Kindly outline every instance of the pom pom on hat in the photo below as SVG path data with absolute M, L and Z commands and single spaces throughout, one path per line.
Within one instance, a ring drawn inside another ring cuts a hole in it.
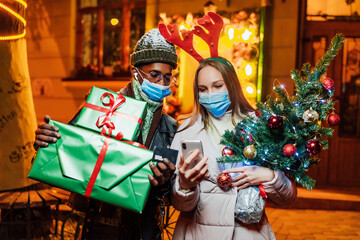
M 153 29 L 148 32 L 142 36 L 142 37 L 137 43 L 134 51 L 130 56 L 130 61 L 133 66 L 138 66 L 146 64 L 150 64 L 156 62 L 166 63 L 171 65 L 175 69 L 177 66 L 177 57 L 174 45 L 166 40 L 160 33 L 158 29 Z

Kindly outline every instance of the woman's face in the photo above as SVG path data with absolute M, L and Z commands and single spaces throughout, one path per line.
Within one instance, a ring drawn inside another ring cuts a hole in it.
M 226 91 L 227 87 L 223 78 L 222 74 L 216 69 L 210 66 L 205 67 L 199 71 L 198 76 L 198 81 L 199 93 L 212 93 L 222 91 Z

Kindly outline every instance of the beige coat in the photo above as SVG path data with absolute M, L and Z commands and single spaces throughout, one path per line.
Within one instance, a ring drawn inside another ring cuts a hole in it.
M 228 191 L 223 191 L 216 183 L 217 176 L 221 172 L 217 165 L 216 158 L 221 156 L 221 154 L 211 141 L 204 128 L 200 118 L 192 127 L 176 134 L 171 147 L 180 151 L 180 141 L 184 139 L 198 139 L 202 141 L 204 156 L 208 156 L 209 177 L 200 183 L 195 190 L 188 193 L 183 193 L 180 188 L 176 170 L 171 196 L 172 202 L 175 208 L 181 212 L 175 230 L 173 239 L 200 240 L 221 240 L 242 239 L 247 240 L 276 239 L 265 214 L 259 223 L 246 225 L 234 219 L 234 209 L 237 191 L 235 187 Z M 275 204 L 283 206 L 290 204 L 296 199 L 296 186 L 280 171 L 275 171 L 275 178 L 270 182 L 263 183 L 264 187 L 269 199 Z M 186 126 L 188 119 L 179 128 Z

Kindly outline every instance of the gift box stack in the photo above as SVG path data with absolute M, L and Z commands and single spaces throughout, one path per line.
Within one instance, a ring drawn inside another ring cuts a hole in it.
M 39 149 L 28 177 L 61 188 L 138 212 L 142 212 L 150 190 L 150 184 L 147 176 L 152 173 L 148 163 L 152 160 L 153 152 L 134 142 L 139 135 L 143 116 L 146 110 L 146 103 L 120 94 L 95 87 L 93 87 L 76 123 L 76 127 L 51 120 L 50 124 L 58 127 L 61 137 L 56 143 L 51 144 L 47 147 Z

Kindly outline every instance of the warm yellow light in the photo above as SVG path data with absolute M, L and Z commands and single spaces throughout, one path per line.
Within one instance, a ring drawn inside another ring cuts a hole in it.
M 247 86 L 246 88 L 246 92 L 250 94 L 251 95 L 255 92 L 254 88 L 251 86 Z
M 249 40 L 251 35 L 252 35 L 252 31 L 251 33 L 247 28 L 242 35 L 241 35 L 243 40 L 246 41 L 248 41 Z
M 25 1 L 21 0 L 15 0 L 21 4 L 26 8 L 27 8 L 27 3 Z
M 244 82 L 243 85 L 244 86 L 243 89 L 244 93 L 246 97 L 251 103 L 255 103 L 256 99 L 255 99 L 257 94 L 256 87 L 254 83 L 248 82 Z
M 26 25 L 26 21 L 23 17 L 7 6 L 5 4 L 1 3 L 0 4 L 0 8 L 4 9 L 6 11 L 11 15 L 15 17 L 21 21 L 24 25 L 24 28 Z M 25 28 L 24 30 L 22 33 L 13 35 L 5 36 L 0 36 L 0 40 L 12 40 L 19 39 L 24 37 L 26 33 Z M 22 0 L 16 0 L 26 8 L 27 6 L 26 2 L 25 2 Z
M 185 25 L 181 24 L 179 30 L 181 31 L 182 30 L 186 30 L 186 29 Z
M 233 27 L 230 27 L 228 30 L 228 35 L 230 40 L 232 40 L 234 37 L 234 32 L 235 32 Z
M 10 8 L 5 5 L 1 3 L 0 4 L 0 8 L 2 8 L 7 11 L 11 14 L 17 18 L 22 22 L 23 22 L 24 26 L 26 26 L 26 20 L 21 16 Z
M 110 21 L 110 23 L 114 26 L 118 24 L 119 22 L 120 21 L 116 18 L 112 18 Z
M 19 39 L 24 37 L 26 33 L 25 29 L 24 32 L 20 34 L 16 35 L 2 36 L 0 36 L 0 41 L 8 40 L 12 40 Z
M 245 73 L 248 77 L 249 76 L 251 75 L 253 71 L 252 70 L 252 66 L 249 64 L 247 64 L 245 68 Z

